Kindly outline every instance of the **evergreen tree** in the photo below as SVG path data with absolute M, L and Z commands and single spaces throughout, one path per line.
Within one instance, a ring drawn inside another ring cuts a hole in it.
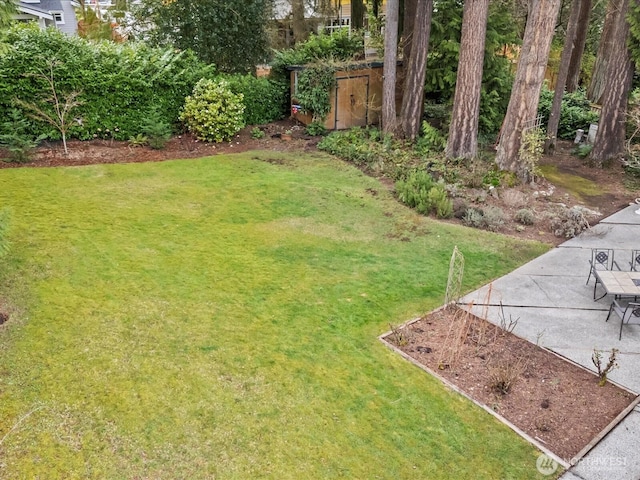
M 636 68 L 640 67 L 640 1 L 637 0 L 630 3 L 627 19 L 629 24 L 630 31 L 629 48 L 631 52 L 632 58 L 636 64 Z
M 556 21 L 561 4 L 561 0 L 532 0 L 529 4 L 529 11 L 522 48 L 519 57 L 515 79 L 506 115 L 504 121 L 504 126 L 497 149 L 496 162 L 501 169 L 515 172 L 522 180 L 528 180 L 530 173 L 530 167 L 520 159 L 519 154 L 524 130 L 531 126 L 530 122 L 534 121 L 536 116 L 540 92 L 543 83 Z
M 0 0 L 0 30 L 6 30 L 13 20 L 14 16 L 17 12 L 16 2 L 12 0 Z
M 133 25 L 136 36 L 156 45 L 169 45 L 183 50 L 192 49 L 203 62 L 215 64 L 218 70 L 225 72 L 250 72 L 256 64 L 266 60 L 268 52 L 266 28 L 271 12 L 272 0 L 246 0 L 235 2 L 224 0 L 203 0 L 196 2 L 188 0 L 142 0 L 133 10 L 135 21 Z

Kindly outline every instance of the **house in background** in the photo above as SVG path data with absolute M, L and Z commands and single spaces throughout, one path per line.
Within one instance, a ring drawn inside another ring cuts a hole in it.
M 16 21 L 27 22 L 36 22 L 41 28 L 54 27 L 69 35 L 73 35 L 77 34 L 77 20 L 74 9 L 80 6 L 78 2 L 74 0 L 24 0 L 17 2 L 18 13 L 16 16 Z

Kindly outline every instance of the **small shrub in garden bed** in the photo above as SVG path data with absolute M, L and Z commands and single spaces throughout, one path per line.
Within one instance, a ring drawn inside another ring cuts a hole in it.
M 420 159 L 413 155 L 399 142 L 395 141 L 390 137 L 382 137 L 379 131 L 374 128 L 362 128 L 356 127 L 349 130 L 333 132 L 321 140 L 318 145 L 319 149 L 328 152 L 369 170 L 396 180 L 405 177 L 407 173 L 413 170 L 419 165 L 423 163 Z
M 226 82 L 201 79 L 196 85 L 192 94 L 185 99 L 185 106 L 179 117 L 185 124 L 189 130 L 202 140 L 216 142 L 228 140 L 244 126 L 243 115 L 245 107 L 242 102 L 243 98 L 242 94 L 234 94 Z
M 465 225 L 476 228 L 485 229 L 491 231 L 499 231 L 505 223 L 505 213 L 500 207 L 489 206 L 483 209 L 471 208 L 466 211 L 462 220 Z
M 0 130 L 0 147 L 6 149 L 9 153 L 8 161 L 20 163 L 28 162 L 31 158 L 34 150 L 40 141 L 44 139 L 44 134 L 36 139 L 29 133 L 30 125 L 27 119 L 23 116 L 19 110 L 13 109 L 10 113 L 10 118 L 6 121 L 2 123 Z
M 404 180 L 398 180 L 395 186 L 397 195 L 400 201 L 411 207 L 416 209 L 419 213 L 426 214 L 434 213 L 440 218 L 448 218 L 452 216 L 453 212 L 453 203 L 447 196 L 443 183 L 435 183 L 429 172 L 424 171 L 414 171 Z
M 168 122 L 164 121 L 161 114 L 157 110 L 153 110 L 148 116 L 142 126 L 142 134 L 146 139 L 149 146 L 154 149 L 160 149 L 164 148 L 166 144 L 171 137 L 172 131 L 171 126 Z
M 535 214 L 529 209 L 524 208 L 519 210 L 515 213 L 514 218 L 517 222 L 523 225 L 533 225 L 535 222 Z

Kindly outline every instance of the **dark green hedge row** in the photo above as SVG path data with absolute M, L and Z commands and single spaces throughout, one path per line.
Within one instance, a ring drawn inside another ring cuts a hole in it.
M 263 77 L 257 78 L 251 75 L 233 74 L 235 75 L 224 75 L 220 78 L 225 80 L 229 83 L 229 87 L 234 94 L 242 93 L 245 107 L 244 116 L 244 123 L 247 125 L 256 125 L 268 123 L 277 120 L 282 119 L 288 111 L 288 93 L 289 85 L 285 83 L 276 81 Z
M 37 103 L 51 109 L 52 103 L 43 101 L 53 96 L 47 80 L 52 74 L 56 89 L 61 98 L 70 92 L 78 91 L 81 104 L 72 111 L 74 120 L 69 136 L 81 139 L 105 137 L 125 140 L 141 132 L 142 121 L 154 110 L 160 112 L 161 118 L 175 124 L 186 95 L 190 94 L 195 84 L 200 78 L 213 76 L 213 68 L 202 63 L 191 52 L 179 52 L 169 49 L 157 49 L 138 44 L 91 43 L 78 37 L 69 37 L 54 29 L 40 30 L 31 26 L 19 26 L 8 33 L 9 50 L 0 56 L 0 117 L 7 118 L 10 109 L 15 108 L 15 98 L 30 103 Z M 34 136 L 43 133 L 54 139 L 60 136 L 54 129 L 41 122 L 34 123 Z
M 201 78 L 215 78 L 214 67 L 200 62 L 190 50 L 181 52 L 171 49 L 151 48 L 141 43 L 117 44 L 110 42 L 93 43 L 78 37 L 69 37 L 54 29 L 42 31 L 32 25 L 19 25 L 10 31 L 7 38 L 8 51 L 0 55 L 0 118 L 11 118 L 10 111 L 16 108 L 26 113 L 27 109 L 15 100 L 37 105 L 53 114 L 52 90 L 48 82 L 53 79 L 60 101 L 71 92 L 79 92 L 79 105 L 72 110 L 72 123 L 67 136 L 85 140 L 95 138 L 126 140 L 141 133 L 146 120 L 151 116 L 173 125 L 178 125 L 178 116 L 187 95 L 191 94 L 194 86 Z M 245 123 L 250 125 L 267 123 L 282 118 L 287 111 L 287 85 L 264 78 L 257 78 L 251 75 L 222 75 L 233 91 L 244 95 Z M 55 128 L 41 121 L 30 120 L 30 132 L 34 138 L 42 134 L 52 139 L 60 139 L 60 134 Z

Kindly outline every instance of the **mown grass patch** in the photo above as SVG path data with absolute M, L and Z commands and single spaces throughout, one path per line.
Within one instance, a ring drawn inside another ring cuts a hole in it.
M 399 323 L 442 304 L 451 251 L 456 244 L 466 257 L 465 288 L 469 289 L 498 276 L 545 251 L 546 246 L 431 221 L 398 204 L 377 181 L 330 156 L 253 152 L 244 154 L 157 163 L 0 171 L 0 204 L 11 212 L 11 250 L 0 273 L 0 293 L 14 307 L 13 319 L 0 330 L 0 476 L 7 478 L 508 478 L 537 478 L 535 450 L 491 417 L 386 349 L 375 338 L 391 323 Z

